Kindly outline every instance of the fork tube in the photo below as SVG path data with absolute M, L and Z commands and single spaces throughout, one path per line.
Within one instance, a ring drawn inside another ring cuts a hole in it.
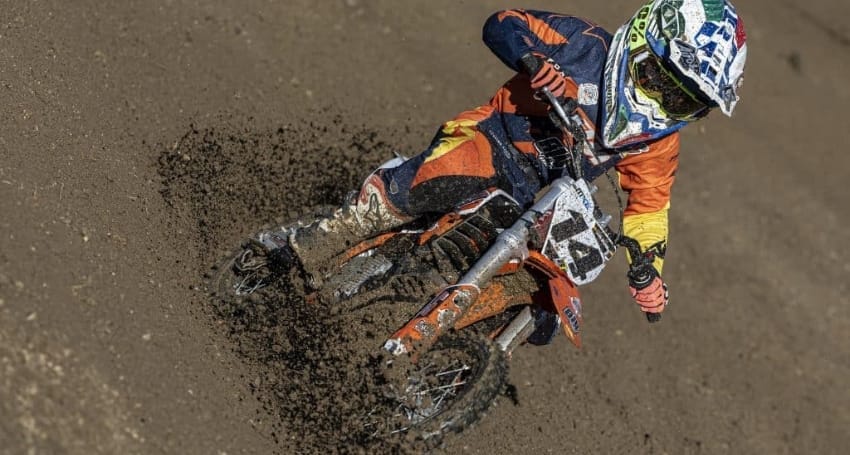
M 528 256 L 527 244 L 529 232 L 529 227 L 537 221 L 537 217 L 550 209 L 561 195 L 572 187 L 573 180 L 567 176 L 554 180 L 547 192 L 509 228 L 505 230 L 498 236 L 496 241 L 463 276 L 457 283 L 480 287 L 491 279 L 501 267 L 512 259 L 525 260 Z
M 534 330 L 534 320 L 529 306 L 525 306 L 521 311 L 509 324 L 495 340 L 500 349 L 508 354 L 514 350 L 518 345 L 529 337 Z
M 396 356 L 412 352 L 415 344 L 421 347 L 430 346 L 444 331 L 453 326 L 468 310 L 480 293 L 480 289 L 506 264 L 512 260 L 524 261 L 529 255 L 527 246 L 530 227 L 536 222 L 540 215 L 548 211 L 563 193 L 571 190 L 574 180 L 568 177 L 562 177 L 552 182 L 548 191 L 509 228 L 500 233 L 495 242 L 460 279 L 456 284 L 446 287 L 432 299 L 406 324 L 394 333 L 384 344 L 384 349 Z
M 539 216 L 549 210 L 563 193 L 571 190 L 574 180 L 568 177 L 562 177 L 552 182 L 548 191 L 509 228 L 500 233 L 495 242 L 461 278 L 456 284 L 449 286 L 439 293 L 419 311 L 416 316 L 392 335 L 384 344 L 384 349 L 396 356 L 412 352 L 415 344 L 421 347 L 430 346 L 446 329 L 451 327 L 464 315 L 480 293 L 480 289 L 508 262 L 515 259 L 523 261 L 529 256 L 527 245 L 530 227 L 536 222 Z

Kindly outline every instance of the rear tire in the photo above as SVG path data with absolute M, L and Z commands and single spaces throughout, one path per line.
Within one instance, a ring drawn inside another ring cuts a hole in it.
M 237 273 L 234 266 L 236 259 L 244 253 L 246 249 L 240 249 L 233 252 L 214 266 L 209 283 L 209 291 L 213 296 L 223 300 L 230 301 L 248 298 L 255 292 L 272 284 L 281 277 L 266 269 L 262 269 L 242 274 Z
M 241 246 L 235 249 L 213 266 L 208 276 L 208 291 L 214 296 L 227 302 L 250 297 L 256 291 L 270 285 L 285 277 L 285 273 L 281 273 L 264 268 L 250 273 L 237 273 L 234 267 L 235 261 L 251 247 Z M 260 233 L 278 229 L 284 226 L 294 226 L 305 225 L 332 213 L 333 206 L 321 205 L 308 210 L 294 221 L 284 222 L 275 222 L 267 224 L 251 234 L 250 239 L 257 239 Z

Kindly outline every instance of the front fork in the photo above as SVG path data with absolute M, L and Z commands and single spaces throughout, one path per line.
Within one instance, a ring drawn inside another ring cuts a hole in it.
M 551 265 L 543 266 L 544 271 L 554 266 L 565 280 L 550 280 L 550 290 L 555 301 L 568 302 L 567 289 L 573 286 L 560 269 L 544 256 L 536 251 L 529 252 L 527 247 L 531 227 L 535 225 L 541 215 L 547 212 L 564 192 L 571 190 L 574 181 L 568 177 L 562 177 L 551 183 L 549 191 L 545 194 L 509 228 L 501 232 L 495 242 L 461 278 L 458 283 L 445 289 L 420 310 L 411 320 L 389 338 L 384 345 L 384 349 L 395 355 L 399 355 L 412 352 L 416 348 L 427 348 L 445 331 L 454 327 L 456 322 L 465 314 L 481 294 L 481 288 L 489 284 L 492 278 L 497 275 L 502 268 L 513 261 L 526 262 L 531 257 L 541 257 L 540 261 Z M 573 303 L 561 303 L 571 307 Z

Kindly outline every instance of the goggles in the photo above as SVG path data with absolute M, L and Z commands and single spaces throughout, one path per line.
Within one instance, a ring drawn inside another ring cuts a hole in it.
M 704 116 L 710 111 L 710 105 L 703 101 L 690 90 L 669 71 L 663 65 L 661 61 L 644 45 L 629 54 L 629 71 L 636 88 L 642 93 L 659 104 L 661 108 L 670 118 L 686 121 L 695 120 Z

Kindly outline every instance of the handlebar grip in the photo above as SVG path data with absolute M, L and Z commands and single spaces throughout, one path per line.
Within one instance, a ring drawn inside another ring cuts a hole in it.
M 540 59 L 535 55 L 531 53 L 527 53 L 521 57 L 520 62 L 523 69 L 527 75 L 532 76 L 538 72 L 542 66 Z
M 647 321 L 650 323 L 655 323 L 660 322 L 662 318 L 662 314 L 660 313 L 647 313 L 649 312 L 645 313 Z

